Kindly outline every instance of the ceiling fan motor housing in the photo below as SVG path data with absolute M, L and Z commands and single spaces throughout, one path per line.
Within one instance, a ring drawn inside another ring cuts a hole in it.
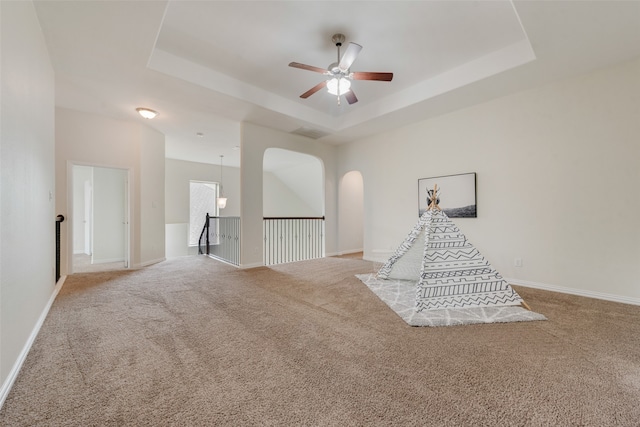
M 337 46 L 341 46 L 343 44 L 345 40 L 345 36 L 342 34 L 337 33 L 339 34 L 334 34 L 332 38 L 332 42 Z
M 342 75 L 346 75 L 349 73 L 344 73 L 340 70 L 338 62 L 333 62 L 335 63 L 330 64 L 328 68 L 328 70 L 332 75 L 337 76 Z

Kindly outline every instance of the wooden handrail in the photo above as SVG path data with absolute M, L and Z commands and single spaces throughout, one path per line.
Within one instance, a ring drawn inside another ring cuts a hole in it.
M 325 220 L 324 216 L 320 217 L 263 217 L 263 220 Z

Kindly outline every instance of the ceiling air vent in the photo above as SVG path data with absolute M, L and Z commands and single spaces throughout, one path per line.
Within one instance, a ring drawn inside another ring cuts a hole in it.
M 325 136 L 329 135 L 329 133 L 315 129 L 310 128 L 306 127 L 301 127 L 291 132 L 293 134 L 299 135 L 314 139 L 318 139 Z

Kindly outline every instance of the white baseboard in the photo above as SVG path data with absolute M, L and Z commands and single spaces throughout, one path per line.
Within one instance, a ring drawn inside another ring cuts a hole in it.
M 113 262 L 123 262 L 125 261 L 124 258 L 120 257 L 116 258 L 102 259 L 92 259 L 92 264 L 115 263 Z
M 237 268 L 241 269 L 248 269 L 260 267 L 264 267 L 264 264 L 262 263 L 254 263 L 250 264 L 242 264 Z
M 152 260 L 151 260 L 136 264 L 133 265 L 133 268 L 141 268 L 155 264 L 165 261 L 167 259 L 164 257 L 156 259 Z
M 0 388 L 0 407 L 1 409 L 11 389 L 32 346 L 46 318 L 53 303 L 64 283 L 67 276 L 62 276 L 58 281 L 49 299 L 37 321 L 23 348 L 4 382 Z
M 565 287 L 517 279 L 509 278 L 504 278 L 507 282 L 514 285 L 552 291 L 562 293 L 598 299 L 634 305 L 640 305 L 640 298 L 629 297 L 599 292 Z
M 207 256 L 219 262 L 221 262 L 227 265 L 241 269 L 241 267 L 226 260 L 211 254 Z
M 361 248 L 357 249 L 351 249 L 339 251 L 336 255 L 339 256 L 352 254 L 357 253 L 363 252 L 365 251 Z M 326 255 L 329 256 L 335 256 L 333 255 Z
M 389 258 L 389 256 L 376 255 L 374 254 L 370 256 L 363 256 L 363 260 L 368 261 L 385 264 L 387 262 Z

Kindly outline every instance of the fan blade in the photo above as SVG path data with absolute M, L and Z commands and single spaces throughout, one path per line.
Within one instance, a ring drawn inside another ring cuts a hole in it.
M 354 90 L 351 90 L 345 93 L 345 97 L 348 103 L 351 104 L 358 102 L 358 100 L 356 96 L 353 91 Z
M 338 66 L 341 71 L 346 72 L 351 66 L 355 60 L 359 53 L 362 48 L 362 46 L 355 43 L 350 42 L 340 61 Z
M 327 86 L 327 81 L 322 81 L 322 82 L 318 84 L 306 92 L 301 95 L 300 94 L 300 98 L 307 98 L 313 94 L 317 92 L 323 88 Z
M 325 69 L 309 65 L 299 63 L 295 62 L 292 62 L 288 65 L 291 67 L 307 70 L 317 72 L 323 74 L 328 74 L 328 71 Z
M 391 81 L 393 77 L 393 73 L 383 72 L 354 72 L 349 75 L 349 77 L 355 80 L 365 80 L 386 81 Z

